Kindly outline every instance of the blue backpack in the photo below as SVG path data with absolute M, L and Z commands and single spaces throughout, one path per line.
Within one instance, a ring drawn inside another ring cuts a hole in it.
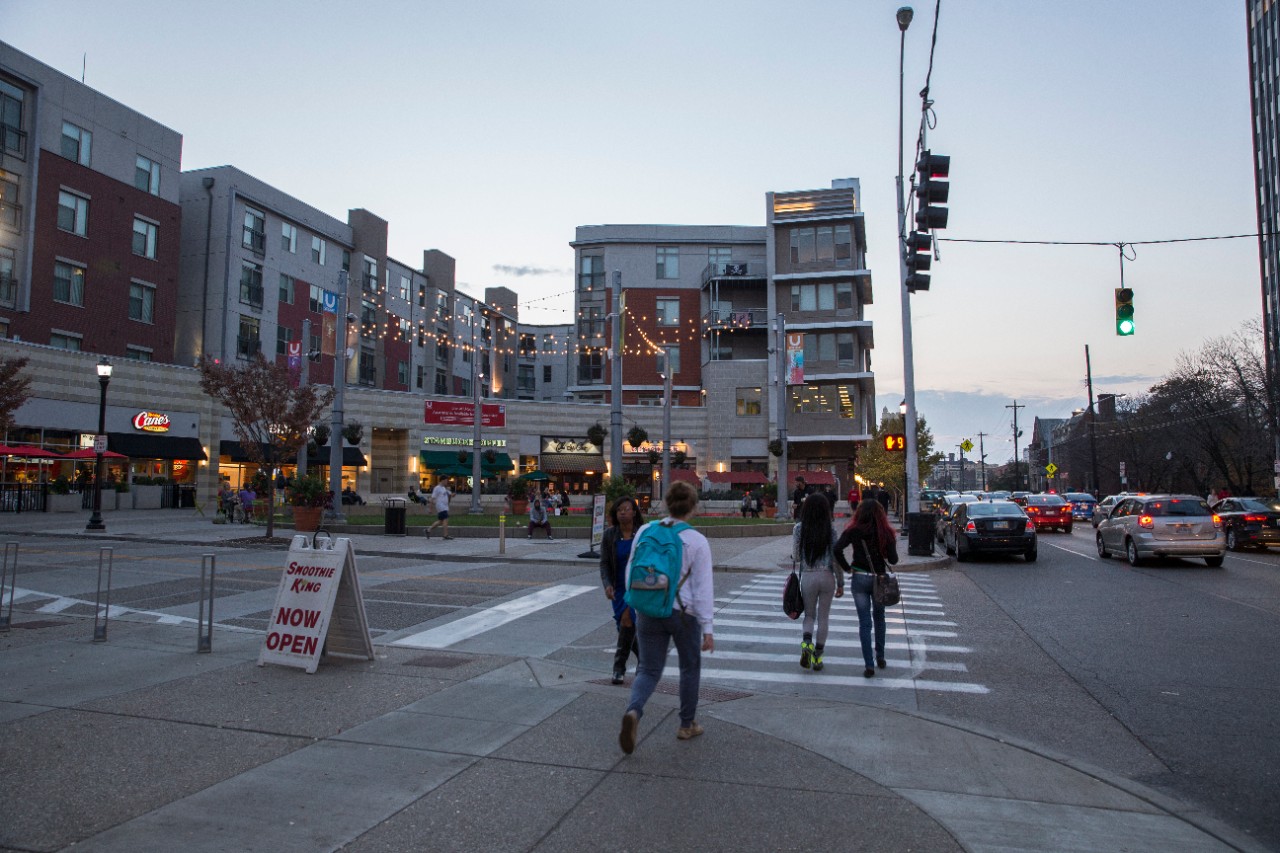
M 683 544 L 679 533 L 691 527 L 685 522 L 672 523 L 656 522 L 645 526 L 636 540 L 630 559 L 629 579 L 626 602 L 638 612 L 654 618 L 666 618 L 671 616 L 678 592 L 683 583 L 681 576 L 683 557 Z

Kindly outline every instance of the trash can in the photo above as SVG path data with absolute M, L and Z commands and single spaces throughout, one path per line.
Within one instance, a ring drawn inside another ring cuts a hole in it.
M 407 515 L 406 500 L 402 498 L 384 498 L 384 534 L 389 535 L 406 535 L 406 519 Z
M 916 512 L 907 514 L 908 548 L 908 554 L 914 556 L 929 556 L 933 554 L 936 535 L 937 514 L 932 512 Z

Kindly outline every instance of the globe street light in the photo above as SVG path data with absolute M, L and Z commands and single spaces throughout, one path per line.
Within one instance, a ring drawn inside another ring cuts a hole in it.
M 104 453 L 106 448 L 105 415 L 107 389 L 112 372 L 112 365 L 104 355 L 96 367 L 100 385 L 100 397 L 98 430 L 95 439 L 96 454 L 93 503 L 91 517 L 86 527 L 87 531 L 101 531 L 106 529 L 101 514 L 101 501 L 102 483 L 105 476 Z

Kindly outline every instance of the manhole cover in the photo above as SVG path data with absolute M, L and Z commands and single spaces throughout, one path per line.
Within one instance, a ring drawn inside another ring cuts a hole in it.
M 472 659 L 468 656 L 437 653 L 431 653 L 404 662 L 404 665 L 438 668 L 452 668 L 468 662 Z
M 749 697 L 754 694 L 724 688 L 710 687 L 704 684 L 699 688 L 699 701 L 731 701 Z M 679 696 L 679 683 L 672 681 L 660 681 L 654 691 L 665 694 Z M 592 679 L 587 683 L 613 686 L 611 679 Z M 633 676 L 628 676 L 623 684 L 629 688 L 633 680 Z
M 59 626 L 67 623 L 51 620 L 33 620 L 19 623 L 19 622 L 11 623 L 11 627 L 17 629 L 35 629 Z

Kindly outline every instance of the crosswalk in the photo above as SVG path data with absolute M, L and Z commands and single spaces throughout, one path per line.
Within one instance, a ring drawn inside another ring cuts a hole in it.
M 864 678 L 857 616 L 851 594 L 833 602 L 823 672 L 815 673 L 799 668 L 800 620 L 788 620 L 780 608 L 787 571 L 754 578 L 716 597 L 715 652 L 703 657 L 701 675 L 704 681 L 727 683 L 822 684 L 863 688 L 924 690 L 978 694 L 990 692 L 986 686 L 967 680 L 968 668 L 962 658 L 973 650 L 962 643 L 958 624 L 947 618 L 944 606 L 930 577 L 898 575 L 903 597 L 899 605 L 886 609 L 886 668 L 870 679 Z

